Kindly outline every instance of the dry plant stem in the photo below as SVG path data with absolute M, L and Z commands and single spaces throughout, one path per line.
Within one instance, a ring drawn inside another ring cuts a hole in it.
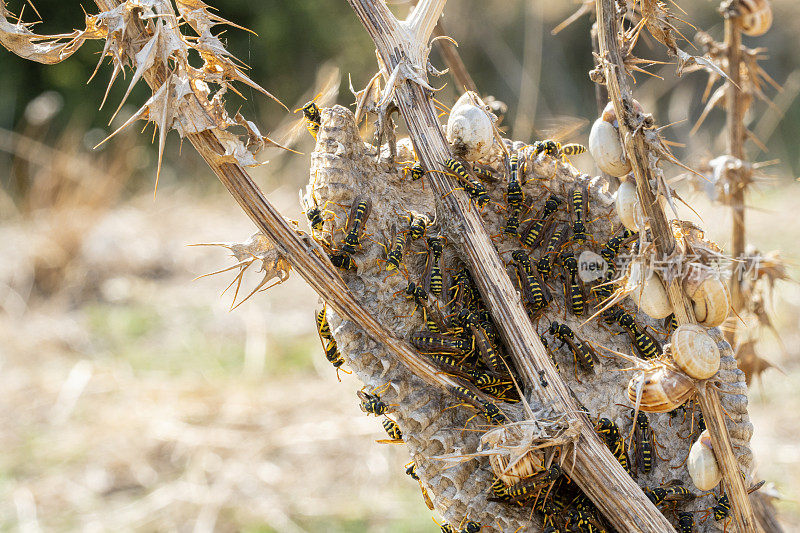
M 655 246 L 660 258 L 670 258 L 676 251 L 676 243 L 667 219 L 650 186 L 653 177 L 649 159 L 648 147 L 641 128 L 643 118 L 632 105 L 632 93 L 625 77 L 626 73 L 620 52 L 620 26 L 613 0 L 596 0 L 601 58 L 604 62 L 607 88 L 614 107 L 625 143 L 625 149 L 634 171 L 639 198 L 649 220 Z M 717 391 L 711 387 L 705 387 L 698 394 L 702 411 L 713 442 L 715 454 L 720 465 L 735 521 L 740 532 L 759 531 L 735 455 L 733 451 Z M 668 288 L 668 296 L 680 324 L 696 322 L 692 306 L 681 290 L 680 279 L 671 279 Z
M 447 237 L 456 243 L 476 282 L 508 347 L 527 389 L 531 391 L 537 401 L 565 412 L 575 413 L 580 419 L 580 440 L 575 449 L 575 467 L 570 475 L 616 528 L 621 531 L 667 531 L 673 529 L 666 518 L 657 510 L 596 435 L 587 418 L 581 414 L 568 389 L 555 370 L 521 303 L 520 295 L 511 283 L 505 268 L 484 228 L 479 214 L 463 191 L 455 190 L 453 182 L 445 173 L 433 172 L 427 175 L 439 201 L 437 217 L 445 226 Z M 419 44 L 408 37 L 415 36 L 427 41 L 430 34 L 417 32 L 413 22 L 422 12 L 436 20 L 445 2 L 434 0 L 421 2 L 409 21 L 399 24 L 383 2 L 375 0 L 348 0 L 374 41 L 385 66 L 390 73 L 402 62 L 416 55 L 414 49 Z M 396 89 L 393 97 L 405 120 L 419 160 L 427 169 L 441 169 L 450 152 L 429 97 L 418 83 L 404 80 Z M 550 387 L 539 386 L 539 370 L 543 370 Z M 569 469 L 574 455 L 570 452 L 564 465 Z
M 393 336 L 365 310 L 352 295 L 330 262 L 300 237 L 298 233 L 270 203 L 243 167 L 223 159 L 225 149 L 212 129 L 199 133 L 186 135 L 188 139 L 243 210 L 251 219 L 260 231 L 270 238 L 278 250 L 304 279 L 338 314 L 360 325 L 376 342 L 384 344 L 415 374 L 433 385 L 447 390 L 451 387 L 464 385 L 439 372 L 437 368 L 425 360 L 407 343 Z M 126 28 L 127 43 L 146 42 L 149 37 L 142 22 L 137 19 L 136 24 Z M 162 66 L 149 69 L 144 76 L 145 81 L 155 90 L 165 82 L 167 73 Z M 95 0 L 101 10 L 110 10 L 122 3 L 116 0 Z M 134 46 L 128 46 L 124 53 L 133 54 L 137 51 Z M 489 399 L 481 392 L 473 389 L 481 398 Z
M 744 94 L 736 87 L 740 85 L 741 44 L 741 19 L 733 9 L 725 9 L 725 44 L 727 49 L 728 61 L 727 73 L 730 78 L 726 98 L 727 127 L 728 137 L 728 153 L 733 157 L 743 161 L 745 157 L 744 149 L 745 133 L 743 118 L 745 109 Z M 742 174 L 738 169 L 732 169 L 735 178 L 731 198 L 732 222 L 732 255 L 734 259 L 741 259 L 745 253 L 745 185 L 741 182 Z M 730 290 L 733 309 L 741 312 L 743 303 L 741 285 L 740 269 L 734 267 L 730 281 Z M 730 343 L 734 346 L 736 327 L 739 321 L 733 321 L 728 336 Z

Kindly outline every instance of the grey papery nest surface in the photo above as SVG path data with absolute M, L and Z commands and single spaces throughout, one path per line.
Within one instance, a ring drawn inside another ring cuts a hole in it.
M 419 476 L 439 512 L 452 525 L 467 519 L 479 522 L 490 531 L 542 531 L 541 521 L 530 508 L 489 501 L 492 478 L 488 457 L 473 457 L 463 461 L 445 460 L 440 457 L 474 454 L 482 433 L 490 429 L 485 418 L 456 398 L 412 375 L 384 346 L 373 341 L 358 325 L 340 318 L 328 308 L 328 316 L 337 344 L 349 367 L 370 390 L 390 384 L 382 395 L 384 402 L 398 406 L 390 416 L 397 421 Z M 374 147 L 360 139 L 351 111 L 339 106 L 322 110 L 322 124 L 311 161 L 310 188 L 317 203 L 337 216 L 328 216 L 323 233 L 337 248 L 343 238 L 348 209 L 358 195 L 367 195 L 372 201 L 372 207 L 361 249 L 353 255 L 358 270 L 340 271 L 349 288 L 367 310 L 398 337 L 408 339 L 411 333 L 425 329 L 421 313 L 403 292 L 408 282 L 400 271 L 390 275 L 385 268 L 386 250 L 375 242 L 389 242 L 392 224 L 400 231 L 408 228 L 407 213 L 412 210 L 435 220 L 435 203 L 431 189 L 423 180 L 412 181 L 403 171 L 404 163 L 415 159 L 409 142 L 399 141 L 396 162 L 390 162 L 385 146 L 379 161 Z M 554 299 L 537 323 L 537 331 L 548 340 L 562 377 L 593 420 L 604 416 L 616 422 L 626 440 L 632 427 L 631 408 L 626 389 L 632 374 L 629 362 L 601 348 L 629 354 L 633 352 L 628 336 L 597 319 L 580 326 L 594 311 L 592 304 L 582 318 L 566 312 L 559 267 L 555 265 L 548 283 Z M 657 442 L 658 455 L 652 471 L 635 477 L 642 487 L 653 487 L 678 479 L 699 497 L 679 506 L 678 511 L 696 511 L 697 532 L 723 527 L 711 517 L 701 523 L 702 512 L 716 503 L 712 495 L 695 489 L 683 463 L 696 436 L 699 409 L 689 410 L 689 414 L 648 414 Z M 723 355 L 718 377 L 724 392 L 720 402 L 731 418 L 727 422 L 734 450 L 743 471 L 749 474 L 753 463 L 749 442 L 752 434 L 743 372 L 738 370 L 730 347 L 717 330 L 710 330 Z M 521 219 L 534 218 L 551 192 L 566 200 L 570 189 L 582 173 L 568 164 L 543 154 L 527 161 L 523 178 L 525 197 L 532 210 Z M 583 245 L 567 244 L 577 256 L 585 249 L 596 251 L 622 227 L 614 211 L 614 203 L 600 179 L 593 179 L 589 188 L 588 240 Z M 567 324 L 582 338 L 594 344 L 601 356 L 594 375 L 574 366 L 572 354 L 546 332 L 552 319 Z M 501 235 L 506 219 L 504 194 L 507 180 L 485 183 L 492 200 L 481 213 L 488 234 Z M 421 282 L 427 251 L 424 239 L 409 242 L 403 259 L 410 281 Z M 510 251 L 522 248 L 517 238 L 495 237 L 496 245 L 512 276 Z M 638 311 L 628 297 L 621 305 L 642 325 L 648 324 L 663 332 L 663 325 Z M 503 177 L 502 150 L 496 145 L 491 157 L 479 162 L 493 166 L 496 176 Z M 458 252 L 445 240 L 443 267 L 451 270 Z M 556 222 L 571 221 L 565 200 L 556 216 Z M 504 411 L 521 413 L 521 404 L 502 404 Z M 523 150 L 524 143 L 506 141 L 510 149 Z M 428 228 L 428 236 L 441 232 L 441 223 Z M 676 522 L 676 514 L 664 507 L 667 517 Z M 530 254 L 534 263 L 541 253 L 541 247 Z M 655 334 L 660 342 L 668 342 L 664 335 Z M 563 458 L 568 470 L 569 456 Z M 534 411 L 544 406 L 531 405 Z

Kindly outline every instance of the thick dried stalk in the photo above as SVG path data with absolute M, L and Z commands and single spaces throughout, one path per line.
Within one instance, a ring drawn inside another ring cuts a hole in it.
M 727 53 L 727 73 L 730 79 L 726 96 L 727 129 L 728 137 L 727 142 L 728 153 L 740 161 L 744 160 L 745 127 L 743 121 L 746 105 L 744 95 L 740 88 L 740 68 L 742 57 L 741 18 L 734 6 L 724 6 L 729 3 L 724 1 L 722 7 L 725 17 L 725 42 Z M 734 186 L 731 192 L 730 202 L 732 213 L 732 257 L 737 261 L 745 256 L 745 185 L 742 181 L 742 170 L 734 168 L 730 170 L 734 178 Z M 740 269 L 733 267 L 730 282 L 730 290 L 733 309 L 741 312 L 743 305 Z M 737 321 L 734 321 L 727 335 L 730 342 L 734 345 Z
M 527 388 L 540 403 L 552 405 L 563 412 L 579 413 L 579 409 L 553 365 L 521 304 L 520 295 L 514 287 L 483 225 L 479 214 L 463 191 L 455 190 L 454 183 L 445 173 L 432 172 L 427 175 L 439 201 L 437 218 L 443 223 L 450 239 L 457 244 L 488 306 Z M 596 435 L 586 416 L 580 414 L 580 442 L 575 449 L 575 467 L 570 475 L 614 526 L 621 531 L 663 531 L 673 529 L 665 517 L 657 510 Z M 408 22 L 399 24 L 383 2 L 372 0 L 348 0 L 375 43 L 379 54 L 389 73 L 402 69 L 406 72 L 419 72 L 419 65 L 409 64 L 409 58 L 417 57 L 417 50 L 426 46 L 428 35 L 422 35 L 423 41 L 409 40 L 409 34 L 419 37 L 415 26 L 423 15 L 437 20 L 444 2 L 422 1 Z M 405 120 L 418 157 L 425 168 L 432 170 L 444 168 L 443 162 L 451 156 L 429 96 L 419 82 L 402 80 L 395 88 L 394 100 Z M 539 370 L 544 372 L 550 387 L 540 387 Z
M 656 199 L 650 184 L 654 177 L 649 160 L 649 148 L 642 129 L 644 117 L 634 109 L 632 93 L 626 79 L 626 72 L 620 51 L 620 26 L 613 0 L 596 0 L 601 58 L 605 68 L 605 78 L 609 95 L 613 103 L 625 145 L 625 149 L 634 171 L 639 199 L 649 221 L 655 247 L 660 258 L 670 258 L 676 251 L 676 241 L 661 205 Z M 732 508 L 734 519 L 741 532 L 760 531 L 733 451 L 725 421 L 725 415 L 720 405 L 717 391 L 709 386 L 698 392 L 699 401 L 721 470 Z M 678 321 L 682 324 L 696 322 L 691 302 L 684 294 L 679 279 L 675 278 L 668 282 L 669 298 Z

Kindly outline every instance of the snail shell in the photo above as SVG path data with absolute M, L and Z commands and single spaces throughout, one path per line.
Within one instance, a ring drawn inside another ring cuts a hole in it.
M 701 433 L 697 441 L 691 447 L 687 461 L 687 468 L 691 478 L 695 486 L 702 491 L 707 491 L 712 489 L 720 483 L 722 476 L 716 459 L 714 454 L 711 439 L 707 429 Z
M 669 412 L 677 408 L 691 398 L 695 393 L 694 381 L 685 375 L 662 364 L 645 370 L 630 380 L 628 386 L 628 395 L 631 402 L 636 405 L 638 391 L 641 387 L 642 393 L 638 407 L 643 411 L 657 413 Z
M 594 160 L 600 169 L 610 175 L 617 177 L 623 176 L 631 171 L 631 165 L 628 160 L 621 142 L 617 128 L 609 122 L 599 117 L 594 123 L 591 129 L 589 137 L 589 150 Z
M 503 481 L 507 486 L 511 486 L 540 472 L 545 469 L 544 458 L 540 451 L 531 450 L 515 460 L 509 468 L 509 454 L 489 454 L 490 465 L 495 476 Z M 513 450 L 520 447 L 515 439 L 503 427 L 504 431 L 489 431 L 481 437 L 481 448 L 487 444 L 494 448 L 505 448 L 509 450 Z
M 494 139 L 492 120 L 485 106 L 478 96 L 474 93 L 467 92 L 458 100 L 451 110 L 447 125 L 447 140 L 452 144 L 454 155 L 469 161 L 475 161 L 490 155 Z
M 624 181 L 617 190 L 616 195 L 615 209 L 623 225 L 631 231 L 636 232 L 647 226 L 646 216 L 640 204 L 636 187 L 635 182 L 629 179 Z
M 729 289 L 724 281 L 714 274 L 708 273 L 693 274 L 697 269 L 691 269 L 683 284 L 684 292 L 692 301 L 695 314 L 699 323 L 707 327 L 715 327 L 721 325 L 729 314 L 731 309 Z
M 760 36 L 767 32 L 771 26 L 773 18 L 772 9 L 769 0 L 739 0 L 739 11 L 741 18 L 742 31 L 749 36 Z
M 652 270 L 648 271 L 639 261 L 633 261 L 630 266 L 626 290 L 639 309 L 654 319 L 663 319 L 673 312 L 666 290 L 659 276 Z
M 671 350 L 673 359 L 678 367 L 691 377 L 698 379 L 707 379 L 713 376 L 719 370 L 720 362 L 720 352 L 715 342 L 701 326 L 694 324 L 683 324 L 674 331 L 671 337 Z

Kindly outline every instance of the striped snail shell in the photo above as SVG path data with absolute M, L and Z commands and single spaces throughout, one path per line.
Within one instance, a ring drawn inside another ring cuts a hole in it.
M 509 465 L 509 459 L 513 454 L 490 453 L 489 457 L 491 468 L 496 477 L 509 487 L 544 470 L 545 466 L 544 459 L 540 450 L 529 450 L 524 455 L 514 458 Z M 519 444 L 514 436 L 505 428 L 498 428 L 484 434 L 481 438 L 481 450 L 487 445 L 492 449 L 499 449 L 512 450 L 519 449 Z
M 639 261 L 634 261 L 630 265 L 626 290 L 639 309 L 654 319 L 663 319 L 673 312 L 667 292 L 661 279 L 656 272 L 649 270 Z
M 638 392 L 641 388 L 641 396 L 639 402 L 639 407 L 642 411 L 657 413 L 669 412 L 679 407 L 692 397 L 695 393 L 694 381 L 684 374 L 665 365 L 661 364 L 644 370 L 628 382 L 628 395 L 631 402 L 636 405 Z
M 752 36 L 758 36 L 762 35 L 768 31 L 772 24 L 773 17 L 771 4 L 769 0 L 739 0 L 739 11 L 741 18 L 742 31 L 747 35 Z
M 712 489 L 720 483 L 722 476 L 716 459 L 713 450 L 711 439 L 708 430 L 704 430 L 701 434 L 697 441 L 691 447 L 687 461 L 687 468 L 694 485 L 699 489 L 703 491 L 707 491 Z
M 682 324 L 674 331 L 671 337 L 671 353 L 676 365 L 688 375 L 697 379 L 707 379 L 713 376 L 719 370 L 720 362 L 720 354 L 719 349 L 714 341 L 704 328 L 695 324 Z
M 475 161 L 490 155 L 494 140 L 494 134 L 490 115 L 485 106 L 476 93 L 468 92 L 462 95 L 451 110 L 447 125 L 447 139 L 451 144 L 455 155 L 468 161 Z
M 715 327 L 721 325 L 730 313 L 731 307 L 729 290 L 726 283 L 720 279 L 718 275 L 710 272 L 704 272 L 692 267 L 683 283 L 684 292 L 692 301 L 695 314 L 698 321 L 701 325 L 708 327 Z

